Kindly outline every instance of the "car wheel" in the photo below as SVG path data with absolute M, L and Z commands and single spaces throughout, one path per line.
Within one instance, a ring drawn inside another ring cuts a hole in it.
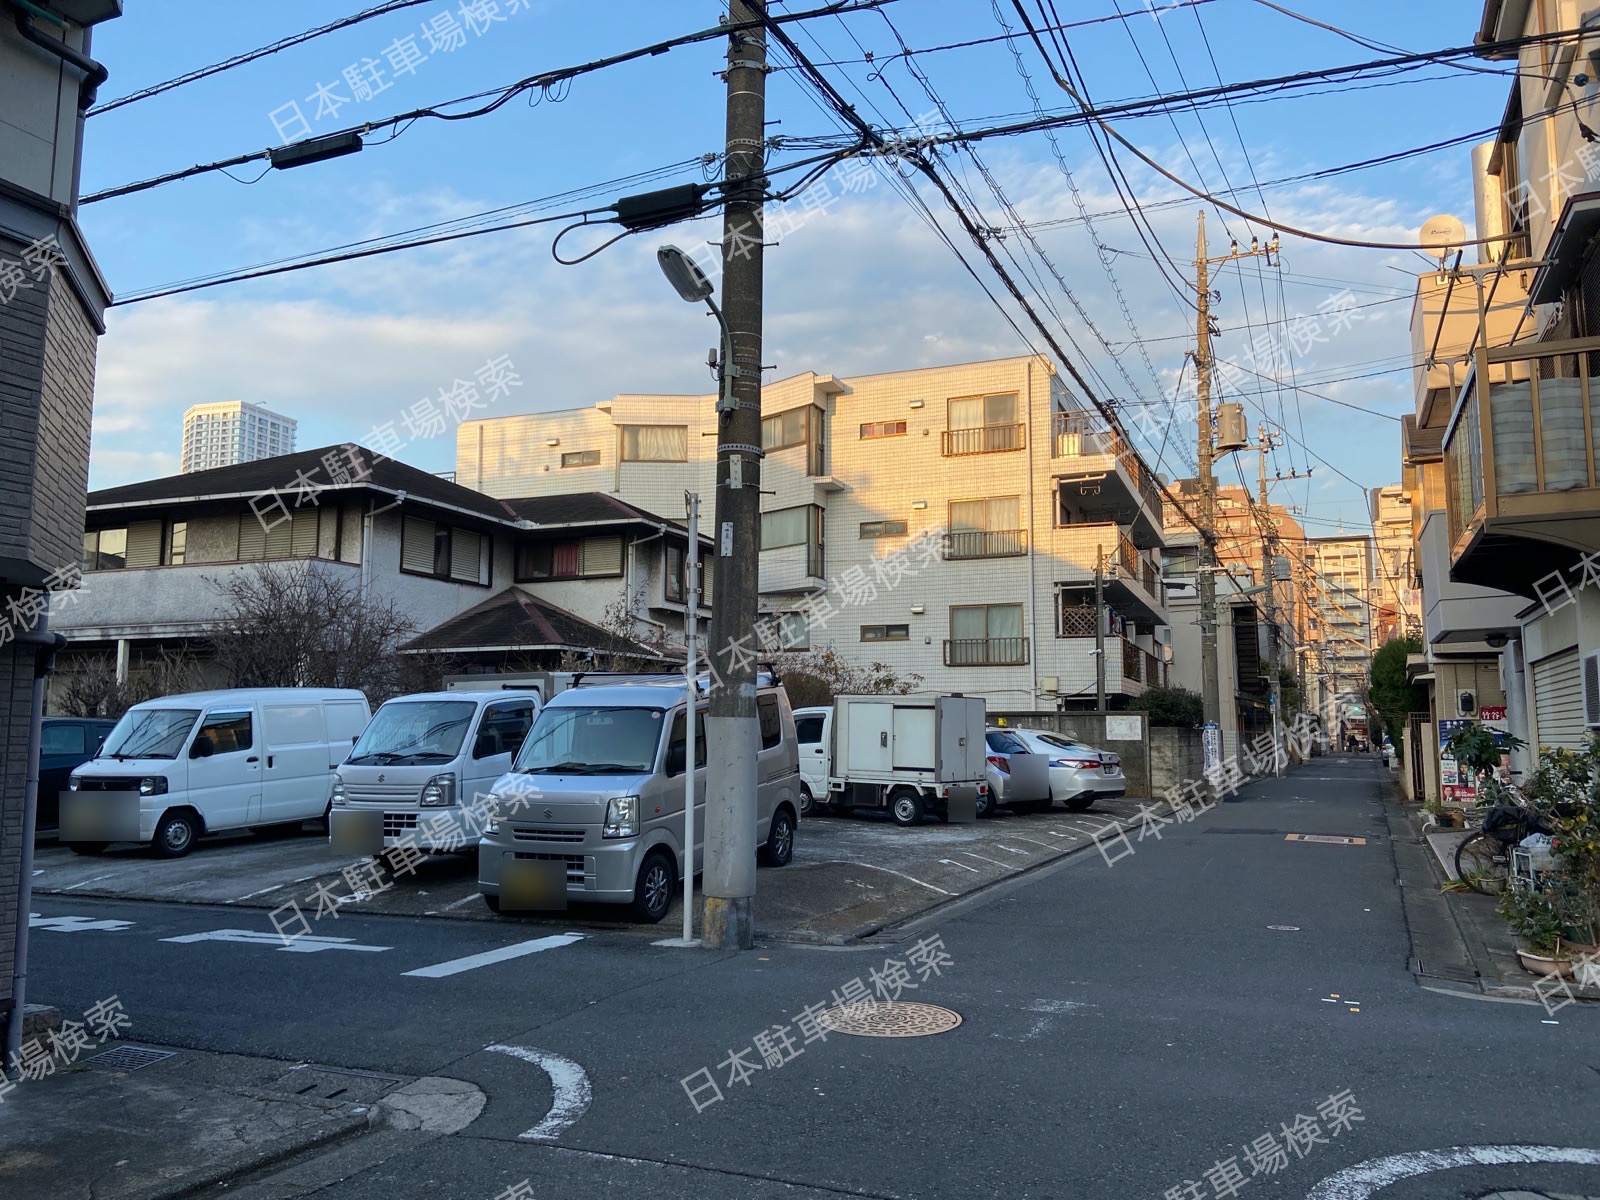
M 156 857 L 168 859 L 182 857 L 189 853 L 199 833 L 198 823 L 192 814 L 182 811 L 173 811 L 164 815 L 158 824 L 151 842 L 152 849 Z
M 103 842 L 72 842 L 67 844 L 74 853 L 85 856 L 98 856 L 104 853 L 110 843 Z
M 890 815 L 895 824 L 905 827 L 912 827 L 921 823 L 924 816 L 924 807 L 921 795 L 912 788 L 900 788 L 892 792 L 889 798 Z
M 800 814 L 803 819 L 813 816 L 816 810 L 816 804 L 813 796 L 808 786 L 802 784 L 800 790 Z
M 993 815 L 996 806 L 992 792 L 983 792 L 977 796 L 975 814 L 980 819 Z
M 663 851 L 655 850 L 647 854 L 639 869 L 630 910 L 632 918 L 638 923 L 658 924 L 667 914 L 670 907 L 675 886 L 671 860 Z
M 483 898 L 488 909 L 492 912 L 498 914 L 501 910 L 500 898 L 498 896 L 484 895 Z
M 769 835 L 762 849 L 761 859 L 766 865 L 772 867 L 781 867 L 787 865 L 792 859 L 795 828 L 794 820 L 788 809 L 781 807 L 774 812 L 769 825 Z
M 1068 811 L 1081 812 L 1089 810 L 1093 805 L 1095 797 L 1092 795 L 1076 797 L 1066 801 L 1065 805 Z

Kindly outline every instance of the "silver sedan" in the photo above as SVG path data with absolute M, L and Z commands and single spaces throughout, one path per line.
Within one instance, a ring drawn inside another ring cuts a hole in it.
M 1088 810 L 1097 798 L 1119 797 L 1126 794 L 1126 780 L 1122 769 L 1120 756 L 1088 745 L 1066 735 L 1046 730 L 1009 727 L 1005 731 L 1016 735 L 1030 750 L 1049 755 L 1050 801 L 1061 801 L 1071 812 Z

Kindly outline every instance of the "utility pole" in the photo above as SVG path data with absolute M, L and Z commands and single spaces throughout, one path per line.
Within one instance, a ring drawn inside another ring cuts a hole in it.
M 1095 571 L 1096 677 L 1097 712 L 1103 714 L 1106 710 L 1106 642 L 1105 637 L 1106 615 L 1104 603 L 1104 547 L 1097 547 L 1097 558 Z
M 1269 717 L 1273 738 L 1274 776 L 1283 775 L 1283 755 L 1280 731 L 1282 702 L 1279 663 L 1279 637 L 1275 601 L 1275 566 L 1277 535 L 1276 524 L 1271 512 L 1266 471 L 1268 454 L 1276 443 L 1263 423 L 1258 425 L 1258 459 L 1259 503 L 1263 522 L 1262 553 L 1265 614 L 1268 634 L 1268 660 L 1266 665 L 1270 696 Z
M 698 688 L 699 658 L 699 607 L 701 598 L 699 548 L 700 498 L 698 492 L 686 491 L 685 498 L 688 537 L 684 589 L 686 603 L 685 642 L 685 663 L 687 698 L 685 722 L 686 727 L 684 852 L 687 860 L 684 869 L 683 940 L 685 946 L 693 944 L 696 828 Z
M 759 745 L 753 641 L 758 599 L 763 288 L 763 223 L 766 64 L 766 0 L 729 0 L 727 19 L 731 26 L 757 25 L 730 33 L 727 53 L 723 257 L 723 301 L 728 333 L 723 371 L 730 373 L 731 407 L 719 414 L 715 504 L 716 590 L 709 637 L 714 671 L 707 721 L 708 771 L 702 941 L 709 948 L 743 950 L 753 945 L 756 874 L 756 761 Z
M 1197 285 L 1197 324 L 1195 360 L 1197 375 L 1198 473 L 1201 492 L 1200 513 L 1200 565 L 1199 588 L 1201 637 L 1203 714 L 1206 725 L 1217 729 L 1217 755 L 1221 758 L 1221 704 L 1219 666 L 1219 636 L 1215 573 L 1220 569 L 1216 548 L 1216 482 L 1213 470 L 1215 443 L 1211 390 L 1212 353 L 1210 269 L 1213 264 L 1264 255 L 1271 266 L 1278 247 L 1277 235 L 1264 247 L 1253 239 L 1250 250 L 1241 250 L 1235 241 L 1228 254 L 1208 259 L 1204 209 L 1198 215 L 1196 255 Z

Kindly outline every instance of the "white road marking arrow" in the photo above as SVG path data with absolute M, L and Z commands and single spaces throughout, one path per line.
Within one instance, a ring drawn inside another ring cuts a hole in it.
M 40 928 L 65 933 L 71 933 L 87 931 L 116 931 L 132 927 L 135 922 L 109 919 L 96 919 L 79 916 L 67 916 L 43 917 L 35 913 L 29 913 L 29 929 Z
M 1380 1190 L 1404 1179 L 1459 1167 L 1479 1165 L 1552 1164 L 1600 1165 L 1600 1150 L 1568 1147 L 1500 1145 L 1496 1146 L 1469 1146 L 1405 1153 L 1360 1163 L 1323 1180 L 1307 1194 L 1307 1200 L 1366 1200 Z
M 277 934 L 251 930 L 223 929 L 159 940 L 165 942 L 185 944 L 213 941 L 261 945 L 288 952 L 313 953 L 328 950 L 341 950 L 363 952 L 387 952 L 391 947 L 355 944 L 352 938 L 328 937 L 304 934 L 292 937 L 284 937 Z
M 496 1044 L 486 1047 L 487 1051 L 504 1053 L 540 1067 L 551 1079 L 554 1095 L 551 1108 L 542 1122 L 518 1136 L 522 1140 L 550 1142 L 557 1140 L 562 1133 L 584 1115 L 592 1102 L 592 1090 L 588 1076 L 577 1063 L 554 1053 L 526 1047 Z

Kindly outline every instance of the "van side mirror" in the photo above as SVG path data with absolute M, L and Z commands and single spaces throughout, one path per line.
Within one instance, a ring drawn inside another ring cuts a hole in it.
M 197 736 L 188 754 L 191 759 L 210 757 L 215 753 L 215 746 L 209 735 L 203 733 Z

